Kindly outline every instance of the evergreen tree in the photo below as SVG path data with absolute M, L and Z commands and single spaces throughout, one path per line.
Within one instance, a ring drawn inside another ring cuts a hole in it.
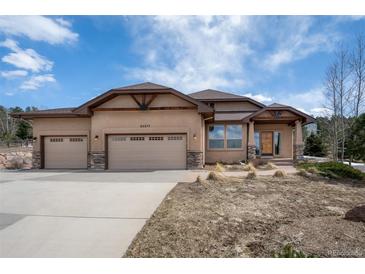
M 320 136 L 316 134 L 312 133 L 311 134 L 310 136 L 306 138 L 304 152 L 305 155 L 320 157 L 322 157 L 326 155 L 325 152 L 325 148 L 322 142 L 322 140 Z

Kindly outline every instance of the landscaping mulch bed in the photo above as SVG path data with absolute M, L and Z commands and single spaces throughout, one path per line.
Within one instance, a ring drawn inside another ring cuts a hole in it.
M 280 178 L 262 176 L 254 179 L 234 178 L 230 177 L 217 181 L 204 181 L 192 183 L 179 183 L 167 196 L 134 240 L 124 256 L 129 257 L 270 257 L 288 243 L 292 244 L 295 249 L 321 257 L 365 257 L 365 223 L 360 221 L 352 221 L 344 218 L 346 212 L 357 206 L 365 205 L 365 183 L 357 181 L 344 181 L 328 180 L 313 176 L 310 178 L 298 176 L 291 176 Z

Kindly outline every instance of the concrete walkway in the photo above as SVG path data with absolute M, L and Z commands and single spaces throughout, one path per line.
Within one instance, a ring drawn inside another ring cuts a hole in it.
M 132 240 L 166 195 L 178 182 L 187 182 L 195 180 L 200 172 L 182 171 L 126 172 L 104 172 L 96 173 L 84 171 L 65 172 L 55 171 L 37 172 L 33 171 L 23 172 L 0 171 L 0 257 L 121 257 Z

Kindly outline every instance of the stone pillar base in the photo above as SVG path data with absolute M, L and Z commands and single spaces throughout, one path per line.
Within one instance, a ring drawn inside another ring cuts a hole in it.
M 203 153 L 198 151 L 188 151 L 187 154 L 187 168 L 190 169 L 198 169 L 203 168 Z
M 303 153 L 304 149 L 304 145 L 302 144 L 294 144 L 293 147 L 293 160 L 296 164 L 297 163 L 304 160 Z
M 32 154 L 32 169 L 40 169 L 41 167 L 41 155 L 40 151 L 33 151 Z
M 254 145 L 248 145 L 247 157 L 249 161 L 250 160 L 256 159 L 256 146 Z
M 105 152 L 103 151 L 99 151 L 101 152 L 89 152 L 88 155 L 88 169 L 95 170 L 104 170 L 105 168 Z

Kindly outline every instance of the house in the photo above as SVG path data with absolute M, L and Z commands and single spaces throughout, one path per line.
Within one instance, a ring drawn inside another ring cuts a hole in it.
M 258 158 L 287 158 L 300 159 L 303 153 L 302 126 L 315 121 L 312 117 L 292 107 L 279 104 L 272 104 L 268 106 L 247 97 L 209 89 L 186 95 L 172 88 L 148 82 L 110 90 L 76 108 L 64 108 L 18 113 L 12 116 L 32 120 L 34 141 L 33 168 L 78 168 L 122 170 L 177 169 L 187 169 L 200 168 L 207 163 L 223 162 L 230 163 Z

